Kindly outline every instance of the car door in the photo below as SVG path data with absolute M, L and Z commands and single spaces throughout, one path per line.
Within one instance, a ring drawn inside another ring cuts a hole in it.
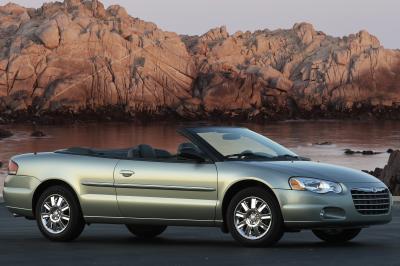
M 61 174 L 68 177 L 75 177 L 80 181 L 79 198 L 82 210 L 86 218 L 95 217 L 114 217 L 119 215 L 119 210 L 117 202 L 115 189 L 113 186 L 113 175 L 116 164 L 117 166 L 118 159 L 104 158 L 88 156 L 68 155 L 70 164 L 66 167 L 61 167 L 60 175 Z
M 149 219 L 188 220 L 192 220 L 213 221 L 215 217 L 215 210 L 217 198 L 217 171 L 214 163 L 178 162 L 148 161 L 142 160 L 120 160 L 117 165 L 114 172 L 114 179 L 118 203 L 120 211 L 123 217 Z

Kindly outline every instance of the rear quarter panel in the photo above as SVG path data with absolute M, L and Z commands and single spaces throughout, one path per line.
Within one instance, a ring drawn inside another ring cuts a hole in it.
M 55 153 L 51 153 L 27 154 L 18 156 L 11 158 L 19 165 L 18 176 L 8 176 L 8 183 L 5 183 L 4 193 L 6 202 L 10 202 L 10 197 L 18 198 L 15 204 L 27 206 L 32 203 L 33 192 L 37 189 L 37 187 L 47 181 L 54 180 L 60 180 L 68 184 L 75 192 L 79 200 L 84 215 L 103 216 L 118 216 L 119 214 L 116 198 L 115 189 L 111 187 L 101 187 L 85 186 L 81 184 L 85 182 L 114 183 L 113 172 L 118 160 L 114 159 Z M 36 180 L 29 188 L 32 192 L 25 195 L 14 196 L 12 192 L 18 189 L 18 182 L 22 182 L 23 179 Z

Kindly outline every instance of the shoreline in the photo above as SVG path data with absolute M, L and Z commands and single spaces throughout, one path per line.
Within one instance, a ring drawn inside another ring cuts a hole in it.
M 267 110 L 215 110 L 211 112 L 206 112 L 202 111 L 191 113 L 180 113 L 174 110 L 168 109 L 163 109 L 152 111 L 130 112 L 117 107 L 111 107 L 95 110 L 88 110 L 72 111 L 68 110 L 51 112 L 47 111 L 36 113 L 28 111 L 20 111 L 9 113 L 0 113 L 0 125 L 26 124 L 49 125 L 55 125 L 89 123 L 100 123 L 115 122 L 145 124 L 162 122 L 185 123 L 197 122 L 204 123 L 240 123 L 249 122 L 259 124 L 275 122 L 300 121 L 357 121 L 366 122 L 371 121 L 375 122 L 382 121 L 400 121 L 400 107 L 394 108 L 386 108 L 373 111 L 369 110 L 348 110 L 336 111 L 322 110 L 318 108 L 294 112 L 291 110 L 282 110 L 272 113 Z

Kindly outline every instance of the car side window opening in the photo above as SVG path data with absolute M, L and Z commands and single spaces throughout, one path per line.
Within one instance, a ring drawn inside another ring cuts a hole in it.
M 120 159 L 133 160 L 163 161 L 172 162 L 192 162 L 197 161 L 208 162 L 210 161 L 206 154 L 201 151 L 201 149 L 191 142 L 186 141 L 178 144 L 175 151 L 154 147 L 148 144 L 139 144 L 130 148 L 114 149 L 98 149 L 82 147 L 74 147 L 57 151 L 59 153 L 75 154 L 78 155 Z
M 201 161 L 205 162 L 209 161 L 206 155 L 194 144 L 190 142 L 184 142 L 179 144 L 177 148 L 176 153 L 172 153 L 166 150 L 154 148 L 147 144 L 141 144 L 128 150 L 127 159 L 139 159 L 158 160 L 185 162 Z

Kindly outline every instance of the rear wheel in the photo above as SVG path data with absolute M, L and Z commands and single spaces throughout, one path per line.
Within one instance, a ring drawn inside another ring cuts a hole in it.
M 316 236 L 320 239 L 330 243 L 341 243 L 349 241 L 353 239 L 360 233 L 361 229 L 362 228 L 356 228 L 352 229 L 334 229 L 316 230 L 312 230 L 315 236 Z
M 284 230 L 282 217 L 279 205 L 273 195 L 264 189 L 257 187 L 251 187 L 238 192 L 232 199 L 228 207 L 226 215 L 226 219 L 228 227 L 234 239 L 243 245 L 248 246 L 267 246 L 275 244 L 282 237 Z
M 83 230 L 85 225 L 79 205 L 73 193 L 68 189 L 62 186 L 53 186 L 48 188 L 42 193 L 37 202 L 35 210 L 35 215 L 39 229 L 44 236 L 49 239 L 55 241 L 69 241 L 78 237 Z
M 140 225 L 134 224 L 136 225 L 131 224 L 127 224 L 126 226 L 130 232 L 140 238 L 153 238 L 159 235 L 165 231 L 167 227 L 168 226 L 150 225 Z

